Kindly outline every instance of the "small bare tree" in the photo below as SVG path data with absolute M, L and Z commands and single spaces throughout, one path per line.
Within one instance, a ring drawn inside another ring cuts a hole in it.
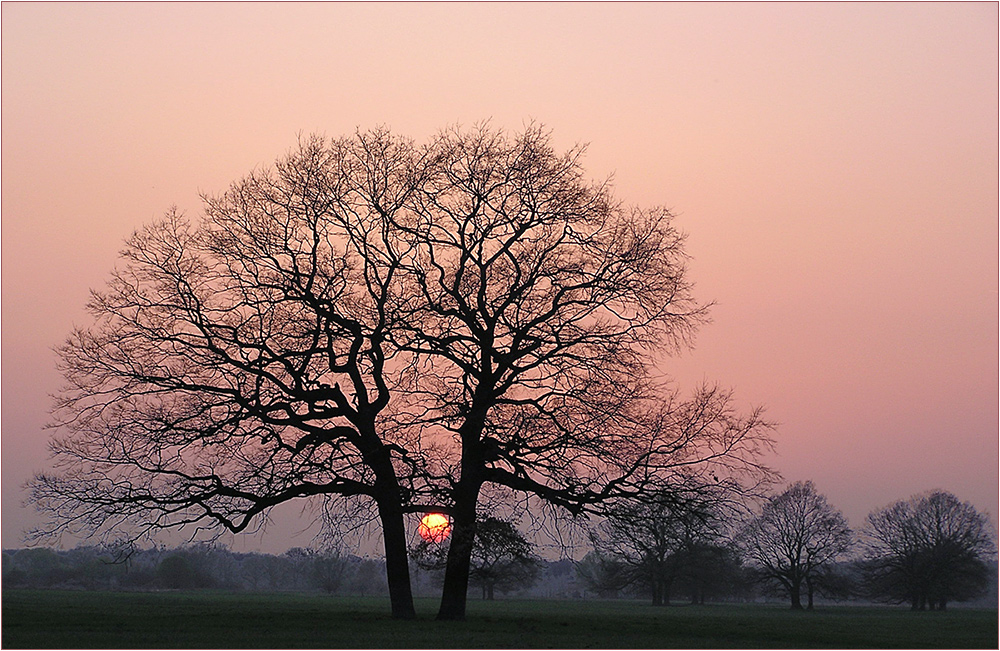
M 494 600 L 497 587 L 502 590 L 518 587 L 529 587 L 537 578 L 541 562 L 532 549 L 532 544 L 510 520 L 490 515 L 481 515 L 478 521 L 470 568 L 471 583 L 481 587 L 484 600 Z M 418 564 L 425 569 L 442 571 L 447 565 L 447 546 L 432 542 L 422 541 L 411 549 L 411 554 Z
M 600 557 L 618 561 L 625 570 L 620 574 L 627 584 L 644 586 L 649 588 L 653 606 L 669 605 L 672 585 L 692 564 L 698 550 L 719 539 L 724 529 L 723 512 L 724 498 L 709 486 L 698 486 L 689 481 L 686 486 L 679 483 L 670 491 L 644 496 L 640 499 L 621 500 L 604 508 L 604 518 L 591 533 L 592 544 Z
M 853 535 L 843 515 L 828 503 L 825 497 L 817 492 L 812 482 L 796 482 L 767 502 L 761 513 L 746 526 L 739 539 L 747 561 L 756 568 L 764 579 L 779 584 L 787 591 L 793 609 L 802 609 L 801 597 L 802 589 L 806 587 L 809 609 L 813 609 L 814 583 L 822 569 L 847 555 L 853 544 Z

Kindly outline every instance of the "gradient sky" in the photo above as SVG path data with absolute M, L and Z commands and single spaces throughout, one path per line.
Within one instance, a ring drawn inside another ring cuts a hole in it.
M 688 237 L 697 297 L 718 302 L 694 349 L 663 367 L 685 388 L 707 380 L 734 388 L 743 405 L 763 404 L 779 426 L 773 466 L 789 481 L 810 479 L 858 527 L 872 509 L 934 487 L 948 490 L 998 517 L 998 5 L 994 3 L 704 3 L 468 4 L 2 3 L 2 545 L 15 548 L 34 514 L 21 507 L 23 482 L 47 465 L 47 408 L 59 381 L 52 351 L 74 324 L 85 325 L 88 289 L 103 286 L 125 237 L 175 204 L 196 215 L 201 191 L 213 193 L 292 148 L 300 131 L 338 136 L 382 124 L 422 142 L 442 127 L 491 119 L 494 126 L 516 129 L 532 119 L 550 127 L 558 147 L 590 142 L 585 165 L 595 179 L 614 173 L 618 197 L 634 204 L 670 206 Z M 275 552 L 308 542 L 288 515 L 262 536 L 237 545 Z

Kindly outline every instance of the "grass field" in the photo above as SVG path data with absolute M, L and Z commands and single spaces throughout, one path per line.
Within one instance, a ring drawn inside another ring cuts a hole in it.
M 682 606 L 659 608 L 631 601 L 470 601 L 467 621 L 442 623 L 433 619 L 438 600 L 417 600 L 418 620 L 400 621 L 389 619 L 387 599 L 291 594 L 261 595 L 202 592 L 134 593 L 4 590 L 2 594 L 2 647 L 8 648 L 573 648 L 998 648 L 997 610 L 954 609 L 944 612 L 913 613 L 904 608 L 830 606 L 813 612 L 794 612 L 779 606 L 743 605 Z

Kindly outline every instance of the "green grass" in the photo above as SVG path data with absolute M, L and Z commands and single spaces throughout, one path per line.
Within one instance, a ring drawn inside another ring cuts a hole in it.
M 258 595 L 205 592 L 134 593 L 4 590 L 2 596 L 2 647 L 11 648 L 591 648 L 998 648 L 997 610 L 954 609 L 944 612 L 913 613 L 903 608 L 830 606 L 813 612 L 794 612 L 779 606 L 741 605 L 684 606 L 657 608 L 633 601 L 469 601 L 467 622 L 435 622 L 437 599 L 417 599 L 418 620 L 397 622 L 389 617 L 387 599 L 293 594 Z

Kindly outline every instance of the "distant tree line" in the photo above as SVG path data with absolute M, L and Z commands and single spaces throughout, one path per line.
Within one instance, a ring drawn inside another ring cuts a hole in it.
M 330 549 L 294 548 L 280 555 L 236 552 L 221 544 L 197 544 L 172 548 L 160 547 L 133 550 L 126 558 L 118 550 L 104 546 L 87 545 L 68 550 L 45 548 L 8 549 L 3 551 L 2 576 L 4 588 L 146 591 L 175 590 L 215 590 L 257 592 L 310 592 L 337 595 L 388 596 L 384 558 L 362 557 Z M 557 599 L 584 598 L 588 592 L 580 585 L 572 560 L 546 561 L 534 555 L 521 568 L 511 567 L 511 561 L 495 551 L 488 558 L 500 560 L 492 564 L 474 563 L 470 592 L 489 598 L 500 595 Z M 413 563 L 410 576 L 416 596 L 440 596 L 444 567 L 428 569 Z M 501 566 L 516 570 L 511 574 L 501 574 Z M 477 556 L 483 559 L 483 552 L 477 549 Z
M 27 548 L 3 551 L 3 582 L 5 587 L 15 587 L 126 590 L 173 590 L 214 589 L 244 591 L 316 591 L 332 593 L 387 595 L 383 559 L 357 557 L 328 550 L 294 548 L 281 555 L 236 552 L 215 544 L 200 544 L 169 549 L 164 547 L 131 550 L 126 557 L 119 550 L 105 546 L 82 546 L 64 552 L 45 548 Z
M 760 509 L 735 517 L 717 502 L 668 499 L 639 505 L 620 504 L 591 531 L 592 551 L 579 560 L 542 560 L 512 520 L 483 514 L 472 553 L 469 588 L 491 601 L 497 595 L 565 599 L 596 598 L 646 598 L 654 605 L 787 599 L 793 608 L 813 608 L 816 600 L 905 603 L 915 610 L 944 610 L 950 602 L 997 602 L 995 549 L 987 517 L 949 493 L 935 490 L 873 511 L 857 533 L 811 482 L 797 482 L 766 500 Z M 199 544 L 172 548 L 133 549 L 111 545 L 82 546 L 67 551 L 31 548 L 3 551 L 3 586 L 108 590 L 177 590 L 210 589 L 263 592 L 294 591 L 352 595 L 388 595 L 384 559 L 347 554 L 335 548 L 294 548 L 281 555 L 236 552 L 218 544 Z M 417 596 L 437 596 L 443 587 L 448 545 L 423 542 L 411 547 L 410 581 Z
M 812 609 L 817 595 L 834 600 L 859 600 L 909 604 L 913 610 L 944 610 L 949 602 L 968 601 L 989 595 L 996 602 L 997 573 L 994 538 L 986 515 L 946 491 L 931 491 L 871 512 L 860 531 L 852 531 L 843 515 L 809 482 L 796 482 L 764 501 L 761 508 L 737 515 L 720 499 L 678 500 L 667 494 L 658 501 L 622 504 L 592 531 L 593 551 L 576 567 L 584 585 L 599 596 L 649 594 L 653 605 L 665 605 L 680 594 L 694 604 L 712 600 L 742 600 L 781 596 L 795 609 Z

